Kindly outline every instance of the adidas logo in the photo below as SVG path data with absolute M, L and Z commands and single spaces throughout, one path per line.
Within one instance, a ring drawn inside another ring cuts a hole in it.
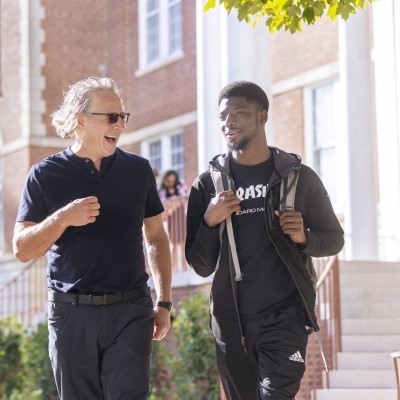
M 298 362 L 300 362 L 304 363 L 304 359 L 302 357 L 299 350 L 298 352 L 297 350 L 297 352 L 290 356 L 289 359 L 290 360 Z

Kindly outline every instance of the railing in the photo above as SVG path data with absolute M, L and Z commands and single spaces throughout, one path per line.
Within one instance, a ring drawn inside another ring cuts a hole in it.
M 13 315 L 24 327 L 36 325 L 38 322 L 43 321 L 46 315 L 47 303 L 46 274 L 46 268 L 47 260 L 43 257 L 30 262 L 16 277 L 0 288 L 0 320 Z
M 301 400 L 314 400 L 316 389 L 329 387 L 329 373 L 325 372 L 324 356 L 328 370 L 337 369 L 337 355 L 341 350 L 341 321 L 340 298 L 339 267 L 339 262 L 337 256 L 334 257 L 318 258 L 313 259 L 314 266 L 319 277 L 317 287 L 316 313 L 320 330 L 319 332 L 310 335 L 307 348 L 306 363 L 306 371 L 302 381 L 301 388 L 297 398 Z
M 306 362 L 306 370 L 297 399 L 302 400 L 313 400 L 316 389 L 325 387 L 329 387 L 329 375 L 324 372 L 325 368 L 322 356 L 320 351 L 322 346 L 328 368 L 337 369 L 337 354 L 341 349 L 341 324 L 339 278 L 339 263 L 337 257 L 312 259 L 318 275 L 316 311 L 320 328 L 320 333 L 310 335 L 307 349 Z M 13 315 L 25 326 L 32 325 L 45 318 L 47 300 L 47 292 L 45 278 L 46 265 L 45 258 L 40 258 L 29 264 L 19 276 L 0 289 L 0 319 Z M 177 274 L 189 270 L 184 254 L 184 244 L 186 233 L 186 224 L 185 220 L 187 200 L 184 198 L 172 200 L 165 205 L 165 224 L 170 238 L 173 263 L 173 273 Z

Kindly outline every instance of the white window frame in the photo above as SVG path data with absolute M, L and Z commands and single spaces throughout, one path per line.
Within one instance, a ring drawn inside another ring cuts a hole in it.
M 333 85 L 332 90 L 333 97 L 331 103 L 332 105 L 329 114 L 334 125 L 335 136 L 331 143 L 329 143 L 329 148 L 333 147 L 335 152 L 334 160 L 335 176 L 334 183 L 335 189 L 335 193 L 330 193 L 324 178 L 321 177 L 331 199 L 333 207 L 337 215 L 342 215 L 344 211 L 344 200 L 343 185 L 340 185 L 344 160 L 340 158 L 340 134 L 339 130 L 341 125 L 340 122 L 340 108 L 337 106 L 339 101 L 339 83 L 336 78 L 322 81 L 304 88 L 304 112 L 305 134 L 305 163 L 317 172 L 319 168 L 315 154 L 318 150 L 315 146 L 315 142 L 314 109 L 313 98 L 315 90 L 329 84 Z
M 136 76 L 140 76 L 183 57 L 183 19 L 182 10 L 183 4 L 182 0 L 159 0 L 158 12 L 159 20 L 159 58 L 156 59 L 149 62 L 147 60 L 148 41 L 147 36 L 147 24 L 148 20 L 147 5 L 147 0 L 138 0 L 138 28 L 139 50 L 139 69 L 136 73 Z M 171 52 L 169 49 L 170 38 L 169 25 L 169 12 L 170 8 L 178 4 L 180 4 L 181 10 L 181 42 L 180 47 Z M 153 16 L 158 13 L 152 12 Z
M 172 163 L 172 152 L 173 152 L 171 144 L 172 142 L 172 137 L 179 135 L 183 136 L 183 130 L 178 130 L 165 135 L 154 137 L 145 141 L 142 141 L 141 146 L 141 153 L 145 158 L 149 159 L 150 153 L 150 144 L 161 140 L 161 168 L 158 172 L 162 175 L 166 171 L 170 169 L 178 170 L 181 182 L 184 182 L 184 159 L 182 164 L 178 166 L 173 164 Z M 182 154 L 184 154 L 184 144 L 181 149 L 182 149 Z

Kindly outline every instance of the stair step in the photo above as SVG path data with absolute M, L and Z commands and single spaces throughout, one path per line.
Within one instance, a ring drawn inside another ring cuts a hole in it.
M 318 389 L 315 396 L 314 400 L 395 400 L 397 395 L 397 389 Z
M 396 335 L 342 335 L 342 352 L 386 352 L 389 354 L 394 351 L 397 351 L 400 345 L 400 336 Z
M 391 353 L 400 349 L 400 262 L 350 261 L 340 261 L 340 292 L 342 324 L 342 352 L 338 354 L 338 370 L 330 370 L 329 375 L 329 388 L 317 390 L 311 400 L 393 400 L 397 398 L 396 377 Z
M 341 274 L 350 272 L 353 273 L 365 274 L 372 273 L 377 273 L 381 274 L 388 273 L 392 274 L 393 273 L 400 272 L 400 263 L 398 262 L 371 261 L 345 261 L 341 260 L 339 265 Z
M 380 369 L 389 370 L 393 371 L 393 360 L 388 352 L 373 352 L 375 353 L 367 352 L 342 352 L 338 354 L 338 369 L 351 370 L 359 370 Z
M 353 273 L 340 273 L 340 284 L 344 289 L 348 288 L 361 287 L 365 289 L 373 289 L 382 286 L 389 288 L 399 287 L 400 281 L 400 273 L 381 273 L 376 272 L 372 273 L 365 274 Z
M 344 304 L 342 304 L 341 310 L 342 318 L 400 318 L 400 302 L 373 302 L 372 304 L 365 302 L 347 302 Z
M 394 371 L 388 370 L 375 370 L 331 370 L 329 373 L 329 384 L 330 388 L 384 388 L 388 389 L 391 388 L 396 389 L 397 385 Z
M 373 302 L 377 301 L 384 302 L 400 302 L 400 291 L 398 286 L 388 287 L 382 284 L 382 286 L 373 287 L 373 291 L 371 288 L 359 287 L 355 286 L 351 288 L 341 288 L 341 303 L 345 305 L 348 302 Z
M 345 318 L 341 320 L 342 326 L 342 333 L 351 335 L 354 334 L 367 334 L 375 334 L 379 335 L 384 334 L 396 334 L 400 335 L 400 318 L 395 318 Z M 400 341 L 398 347 L 400 350 Z

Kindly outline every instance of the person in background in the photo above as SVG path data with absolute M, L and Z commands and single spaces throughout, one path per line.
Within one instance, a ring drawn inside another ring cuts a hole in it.
M 172 265 L 175 272 L 179 272 L 183 269 L 184 259 L 184 254 L 183 250 L 186 233 L 182 228 L 181 230 L 182 224 L 178 222 L 185 220 L 186 204 L 184 200 L 186 197 L 186 192 L 180 180 L 179 175 L 176 170 L 167 170 L 162 177 L 161 184 L 159 190 L 159 196 L 165 208 L 164 217 L 164 222 L 169 238 L 172 261 Z
M 194 182 L 189 195 L 187 218 L 186 259 L 199 275 L 205 277 L 214 274 L 210 297 L 211 326 L 215 339 L 217 365 L 226 397 L 230 400 L 284 400 L 295 399 L 305 370 L 305 360 L 308 334 L 319 330 L 314 309 L 316 296 L 315 285 L 316 279 L 311 257 L 329 256 L 338 253 L 344 245 L 344 234 L 322 182 L 314 171 L 302 163 L 298 156 L 267 145 L 265 127 L 268 117 L 269 102 L 266 94 L 258 85 L 247 81 L 235 81 L 223 88 L 218 99 L 220 128 L 230 151 L 211 160 L 209 170 L 199 175 Z M 292 172 L 298 174 L 294 211 L 280 207 L 280 183 Z M 220 190 L 213 182 L 231 183 Z
M 174 170 L 168 170 L 163 174 L 159 190 L 159 195 L 162 202 L 165 203 L 169 199 L 178 197 L 184 194 L 181 182 L 178 173 Z
M 61 106 L 52 116 L 52 123 L 60 137 L 74 140 L 70 147 L 39 162 L 30 169 L 22 194 L 14 231 L 13 244 L 14 253 L 20 261 L 25 262 L 47 254 L 49 352 L 60 400 L 98 399 L 109 400 L 147 399 L 149 391 L 150 367 L 152 340 L 162 340 L 170 328 L 171 290 L 171 260 L 168 239 L 162 220 L 163 207 L 158 195 L 153 172 L 147 160 L 117 147 L 118 141 L 126 127 L 130 114 L 125 111 L 117 86 L 112 79 L 91 77 L 71 85 Z M 148 260 L 156 291 L 157 301 L 154 308 L 145 267 L 142 231 L 148 252 Z

